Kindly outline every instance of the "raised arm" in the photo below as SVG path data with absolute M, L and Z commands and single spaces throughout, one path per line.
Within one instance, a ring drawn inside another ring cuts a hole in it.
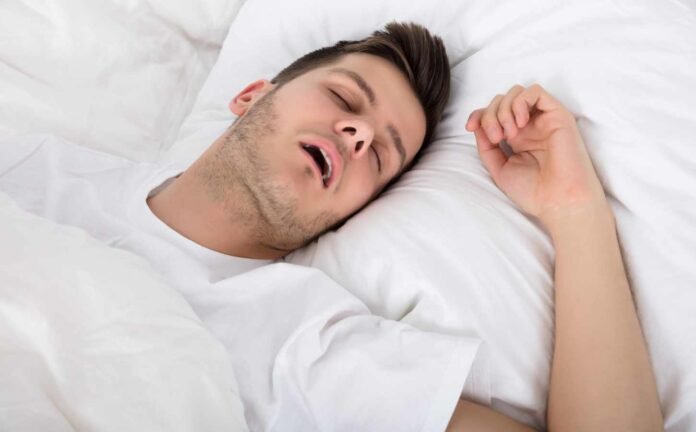
M 480 157 L 497 185 L 524 211 L 540 220 L 549 232 L 556 251 L 555 274 L 555 339 L 548 406 L 548 426 L 550 431 L 662 431 L 663 424 L 654 377 L 624 268 L 617 237 L 614 218 L 572 114 L 539 86 L 525 88 L 516 85 L 505 95 L 496 96 L 487 108 L 473 111 L 466 128 L 475 133 Z M 474 431 L 528 429 L 507 419 L 463 400 L 458 406 L 449 430 Z M 515 153 L 507 158 L 498 143 L 505 139 Z

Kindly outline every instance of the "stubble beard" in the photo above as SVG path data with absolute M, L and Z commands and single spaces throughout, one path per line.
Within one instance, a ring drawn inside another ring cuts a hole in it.
M 222 144 L 202 168 L 201 173 L 207 187 L 209 197 L 215 201 L 223 204 L 225 211 L 231 219 L 242 224 L 261 246 L 288 253 L 306 244 L 338 224 L 342 223 L 342 219 L 334 212 L 324 211 L 314 217 L 304 218 L 300 217 L 298 201 L 292 187 L 276 179 L 263 153 L 264 149 L 262 143 L 277 132 L 275 126 L 278 116 L 274 102 L 276 87 L 254 104 L 244 116 L 239 118 L 225 133 Z

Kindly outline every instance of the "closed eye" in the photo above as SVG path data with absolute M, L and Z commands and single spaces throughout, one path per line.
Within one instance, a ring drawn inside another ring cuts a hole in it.
M 378 171 L 380 172 L 382 171 L 382 167 L 381 160 L 379 153 L 376 149 L 374 143 L 370 146 L 370 148 L 375 154 L 377 159 L 378 165 Z
M 338 102 L 343 105 L 344 109 L 350 112 L 355 112 L 351 106 L 344 97 L 342 97 L 339 93 L 332 89 L 329 90 Z M 378 172 L 382 172 L 382 164 L 380 155 L 376 148 L 375 142 L 370 147 L 374 153 L 376 157 L 378 166 Z
M 329 90 L 339 102 L 343 105 L 344 109 L 345 109 L 350 112 L 353 112 L 353 110 L 349 103 L 337 92 L 333 90 Z

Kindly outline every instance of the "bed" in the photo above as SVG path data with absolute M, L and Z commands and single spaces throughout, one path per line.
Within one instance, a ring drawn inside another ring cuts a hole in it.
M 462 394 L 537 428 L 543 428 L 553 339 L 553 248 L 538 223 L 524 215 L 495 187 L 477 157 L 474 139 L 463 127 L 470 112 L 516 84 L 541 83 L 575 114 L 617 219 L 620 242 L 655 373 L 667 431 L 696 431 L 696 193 L 696 155 L 692 150 L 696 127 L 693 99 L 696 94 L 696 5 L 685 1 L 620 0 L 499 2 L 447 1 L 409 3 L 390 1 L 322 2 L 318 0 L 224 2 L 208 0 L 192 5 L 163 1 L 35 2 L 26 0 L 0 4 L 0 86 L 0 132 L 5 136 L 38 132 L 56 134 L 77 143 L 139 160 L 168 160 L 187 165 L 233 121 L 226 104 L 239 88 L 259 77 L 269 77 L 298 55 L 341 39 L 358 39 L 391 20 L 420 22 L 444 38 L 452 65 L 453 85 L 451 101 L 434 142 L 418 165 L 380 198 L 338 230 L 287 257 L 286 262 L 319 269 L 376 316 L 435 333 L 481 339 Z M 222 324 L 209 335 L 192 315 L 190 349 L 176 351 L 173 359 L 209 352 L 207 364 L 183 371 L 181 385 L 238 408 L 221 413 L 214 406 L 192 404 L 191 412 L 210 408 L 221 421 L 244 430 L 243 405 L 250 430 L 283 429 L 264 420 L 264 407 L 252 407 L 245 397 L 244 352 L 233 346 Z M 54 377 L 65 375 L 25 361 L 12 364 L 36 381 L 21 381 L 24 391 L 37 391 L 27 408 L 64 421 L 66 431 L 74 418 L 97 419 L 109 404 L 92 409 L 79 402 L 87 393 L 87 384 L 70 397 L 48 390 L 68 388 Z M 45 429 L 30 416 L 20 417 L 13 407 L 20 406 L 4 390 L 0 392 L 0 426 L 5 430 Z M 147 268 L 142 281 L 154 294 L 169 296 L 175 310 L 159 310 L 164 316 L 193 313 Z M 11 300 L 14 290 L 3 290 L 1 318 L 9 323 L 33 298 Z M 49 223 L 26 214 L 5 200 L 3 218 L 43 227 Z M 26 333 L 23 341 L 9 338 L 20 330 L 15 325 L 0 340 L 2 353 L 37 339 L 37 333 Z M 174 419 L 185 400 L 162 402 L 163 418 Z M 17 255 L 13 283 L 33 258 Z M 155 331 L 142 342 L 165 352 L 173 346 L 157 345 Z M 228 348 L 229 370 L 219 367 L 221 344 Z M 189 419 L 193 430 L 206 430 L 201 416 Z M 34 347 L 35 358 L 61 354 Z M 135 380 L 122 389 L 128 395 L 139 385 Z M 193 383 L 207 380 L 221 385 L 196 387 Z M 19 244 L 14 228 L 2 233 Z M 231 397 L 225 389 L 238 389 L 239 397 Z M 145 299 L 143 309 L 155 307 Z M 116 311 L 119 302 L 108 300 Z

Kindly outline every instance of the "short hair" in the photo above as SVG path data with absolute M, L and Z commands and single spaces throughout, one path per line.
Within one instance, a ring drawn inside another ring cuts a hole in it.
M 412 162 L 415 163 L 422 151 L 431 142 L 434 130 L 441 118 L 449 97 L 450 87 L 450 66 L 442 38 L 433 35 L 423 26 L 413 23 L 399 23 L 393 22 L 386 25 L 384 30 L 378 30 L 362 40 L 350 41 L 340 41 L 334 45 L 315 50 L 297 59 L 274 77 L 271 82 L 280 86 L 305 73 L 338 60 L 344 55 L 354 53 L 366 53 L 385 59 L 396 66 L 408 80 L 424 111 L 426 120 L 426 128 L 423 143 Z

